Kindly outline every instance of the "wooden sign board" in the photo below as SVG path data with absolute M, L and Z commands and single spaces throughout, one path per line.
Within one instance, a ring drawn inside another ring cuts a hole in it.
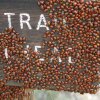
M 7 27 L 11 27 L 9 26 L 15 27 L 13 28 L 23 36 L 27 37 L 29 41 L 28 40 L 29 44 L 33 42 L 37 43 L 40 42 L 41 42 L 43 34 L 46 30 L 46 28 L 39 28 L 37 31 L 37 26 L 40 19 L 41 14 L 44 14 L 45 18 L 48 19 L 48 16 L 45 14 L 44 13 L 39 7 L 37 3 L 37 0 L 8 0 L 10 1 L 6 0 L 1 0 L 0 3 L 0 30 L 4 30 Z M 27 21 L 22 23 L 21 23 L 21 18 L 23 21 Z M 9 20 L 9 18 L 10 19 L 10 23 Z M 10 15 L 10 18 L 9 17 Z
M 15 31 L 17 31 L 22 36 L 26 37 L 27 41 L 26 48 L 25 52 L 20 53 L 21 49 L 15 50 L 14 45 L 11 44 L 12 48 L 9 49 L 16 52 L 14 52 L 14 56 L 7 57 L 7 45 L 6 48 L 5 55 L 7 58 L 12 58 L 10 63 L 8 64 L 11 64 L 16 61 L 15 65 L 17 66 L 13 67 L 10 72 L 9 70 L 8 66 L 5 68 L 8 68 L 6 72 L 8 71 L 10 73 L 7 74 L 9 80 L 9 76 L 9 75 L 13 77 L 13 74 L 9 74 L 12 73 L 12 69 L 15 68 L 14 78 L 10 78 L 10 79 L 14 80 L 14 79 L 19 81 L 20 83 L 20 79 L 25 80 L 26 85 L 30 80 L 30 84 L 33 87 L 39 89 L 46 89 L 55 90 L 59 91 L 59 90 L 79 92 L 83 94 L 84 93 L 93 93 L 93 94 L 97 91 L 100 78 L 99 73 L 99 66 L 98 68 L 99 61 L 98 56 L 99 58 L 99 50 L 98 52 L 99 44 L 99 32 L 98 28 L 99 24 L 99 17 L 98 19 L 99 11 L 99 2 L 86 1 L 82 0 L 77 2 L 77 1 L 72 2 L 64 0 L 61 3 L 59 0 L 55 1 L 55 0 L 49 3 L 47 2 L 49 1 L 42 1 L 38 2 L 38 0 L 0 0 L 0 30 L 4 30 L 7 27 L 14 27 Z M 33 47 L 40 46 L 42 42 L 43 44 L 45 49 L 42 49 L 43 53 L 42 57 L 38 56 L 35 55 L 37 52 L 34 53 L 34 51 L 28 55 L 29 50 L 28 47 L 31 46 L 34 50 L 35 48 Z M 8 44 L 13 42 L 14 40 L 16 45 L 16 41 L 17 39 L 20 45 L 20 40 L 25 40 L 25 38 L 22 38 L 18 39 L 18 37 L 13 39 L 12 38 L 13 36 L 10 37 L 6 36 L 5 41 L 8 39 L 12 39 L 11 41 L 7 41 Z M 18 84 L 15 82 L 11 81 L 6 85 L 13 85 L 17 86 L 22 84 Z M 5 44 L 1 39 L 1 46 L 2 44 L 1 48 L 2 52 L 5 48 L 6 41 Z M 47 25 L 47 21 L 50 17 L 51 18 L 50 22 L 50 32 L 48 26 Z M 13 33 L 11 29 L 5 31 L 5 34 L 7 31 L 8 34 L 12 32 Z M 15 57 L 17 53 L 21 59 L 21 61 Z M 37 62 L 42 58 L 43 61 L 44 61 L 42 66 L 41 62 Z M 48 11 L 48 15 L 41 10 L 40 7 L 45 11 Z M 48 31 L 45 35 L 45 39 L 43 39 L 43 34 L 47 31 Z M 29 75 L 26 72 L 31 71 L 32 69 L 32 75 L 29 73 Z M 19 74 L 24 76 L 24 79 L 23 77 L 19 78 Z M 27 59 L 25 58 L 30 59 L 29 62 L 24 60 Z M 18 75 L 18 78 L 16 78 L 16 72 Z M 35 58 L 36 62 L 31 59 Z M 38 3 L 41 3 L 39 8 Z M 1 53 L 1 57 L 3 58 L 2 53 L 0 52 Z M 32 77 L 32 81 L 30 77 L 31 76 L 28 76 L 31 75 Z M 3 35 L 2 39 L 4 37 L 4 33 Z M 23 57 L 24 53 L 26 55 Z M 19 71 L 22 71 L 18 73 L 17 72 Z M 0 75 L 3 76 L 3 73 Z M 48 6 L 50 3 L 50 7 Z M 18 69 L 22 68 L 22 70 Z M 19 49 L 18 44 L 17 46 Z M 12 52 L 10 53 L 13 54 Z M 35 56 L 34 58 L 33 55 Z M 2 63 L 1 66 L 2 68 Z
M 38 24 L 41 19 L 40 20 L 41 15 L 43 15 L 45 19 L 46 22 L 48 18 L 48 17 L 40 8 L 38 5 L 38 4 L 37 0 L 8 0 L 10 1 L 6 0 L 0 0 L 0 28 L 1 32 L 0 33 L 7 27 L 14 27 L 15 30 L 19 33 L 20 33 L 20 35 L 27 38 L 27 44 L 34 48 L 34 46 L 39 45 L 41 45 L 43 34 L 47 31 L 46 27 L 40 27 L 38 30 L 37 27 L 38 29 Z M 19 85 L 15 83 L 11 81 L 8 85 Z M 4 73 L 0 72 L 0 76 L 2 79 L 3 74 Z M 2 65 L 1 66 L 2 68 Z

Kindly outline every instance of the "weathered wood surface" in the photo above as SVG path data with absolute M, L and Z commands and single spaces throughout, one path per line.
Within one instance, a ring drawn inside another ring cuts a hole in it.
M 11 17 L 12 25 L 17 32 L 21 34 L 19 35 L 26 37 L 27 39 L 27 44 L 28 44 L 32 47 L 34 48 L 35 45 L 37 45 L 41 44 L 43 38 L 42 38 L 44 33 L 46 32 L 46 28 L 40 28 L 40 30 L 36 30 L 37 25 L 40 17 L 40 14 L 44 14 L 46 18 L 47 20 L 48 18 L 47 14 L 45 14 L 44 13 L 39 7 L 37 3 L 37 0 L 0 0 L 0 34 L 7 26 L 8 28 L 8 19 L 6 15 L 3 14 L 6 13 L 15 13 L 15 15 Z M 30 30 L 27 25 L 24 24 L 24 28 L 22 30 L 20 27 L 20 21 L 19 14 L 21 13 L 28 13 L 30 16 L 30 24 L 32 27 L 32 29 Z M 8 83 L 8 85 L 20 85 L 18 84 L 17 84 L 11 81 L 11 82 Z M 4 75 L 3 76 L 3 71 L 0 71 L 0 77 L 1 79 Z M 0 67 L 2 67 L 2 64 L 0 64 Z
M 29 43 L 34 42 L 41 42 L 42 40 L 43 33 L 46 31 L 46 28 L 39 28 L 41 29 L 37 31 L 36 29 L 39 19 L 41 13 L 42 15 L 42 12 L 45 16 L 47 20 L 47 15 L 45 14 L 44 13 L 39 7 L 37 3 L 38 0 L 0 0 L 0 32 L 6 27 L 8 27 L 8 20 L 6 15 L 3 14 L 6 13 L 15 13 L 15 15 L 11 17 L 12 21 L 12 25 L 15 29 L 18 32 L 23 36 L 27 37 L 28 39 L 28 41 Z M 32 27 L 32 29 L 30 30 L 28 29 L 27 25 L 24 24 L 24 29 L 20 29 L 20 23 L 19 14 L 21 13 L 28 13 L 30 15 L 31 19 L 30 18 L 30 23 Z

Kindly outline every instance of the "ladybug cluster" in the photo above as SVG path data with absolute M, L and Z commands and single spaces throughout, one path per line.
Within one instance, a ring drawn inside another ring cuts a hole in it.
M 99 11 L 100 3 L 99 1 L 95 1 L 75 0 L 39 0 L 38 3 L 41 8 L 43 11 L 48 13 L 50 21 L 48 21 L 48 26 L 50 27 L 50 31 L 45 33 L 44 37 L 44 42 L 43 44 L 45 53 L 43 55 L 46 60 L 46 66 L 47 72 L 46 70 L 47 75 L 46 77 L 48 78 L 47 83 L 48 87 L 54 90 L 61 90 L 73 92 L 85 93 L 89 93 L 93 94 L 96 93 L 99 87 L 100 77 L 99 73 L 100 71 L 100 58 L 99 60 L 100 53 L 99 48 L 100 50 L 100 33 L 99 28 L 100 26 L 99 21 L 100 23 L 99 16 Z M 68 62 L 68 57 L 72 57 L 72 61 Z M 54 47 L 55 48 L 56 48 L 55 52 L 53 52 Z M 52 59 L 51 63 L 49 58 L 53 58 Z M 61 63 L 59 60 L 60 57 Z
M 21 98 L 25 95 L 25 90 L 26 88 L 37 89 L 43 89 L 50 90 L 63 91 L 78 92 L 82 94 L 85 93 L 95 94 L 99 88 L 100 76 L 99 74 L 100 70 L 99 65 L 100 67 L 100 58 L 99 60 L 100 52 L 99 50 L 100 46 L 100 42 L 99 38 L 100 34 L 99 29 L 100 25 L 99 24 L 99 10 L 100 2 L 98 1 L 94 1 L 74 0 L 38 0 L 38 3 L 42 10 L 48 13 L 49 15 L 50 20 L 48 22 L 48 26 L 50 27 L 50 31 L 49 31 L 44 34 L 41 54 L 37 54 L 31 47 L 25 47 L 26 43 L 26 39 L 25 37 L 21 37 L 19 33 L 18 33 L 12 28 L 7 28 L 4 32 L 0 33 L 0 62 L 3 66 L 0 66 L 0 72 L 2 72 L 5 74 L 1 74 L 0 79 L 0 100 L 4 100 L 9 99 L 13 100 L 15 98 Z M 7 86 L 7 83 L 11 80 L 21 85 L 19 86 Z M 5 56 L 5 48 L 7 51 L 8 56 Z M 39 60 L 43 57 L 44 61 Z
M 17 98 L 18 96 L 22 96 L 23 93 L 24 95 L 24 89 L 23 87 L 15 86 L 7 86 L 7 82 L 14 79 L 15 77 L 14 78 L 15 73 L 17 76 L 16 71 L 18 71 L 17 66 L 17 62 L 16 62 L 17 60 L 15 56 L 18 56 L 18 52 L 23 49 L 23 46 L 22 45 L 26 42 L 23 42 L 27 39 L 23 38 L 22 38 L 18 35 L 20 34 L 14 31 L 16 30 L 12 29 L 5 29 L 5 31 L 1 33 L 0 34 L 0 64 L 1 62 L 2 66 L 0 66 L 0 75 L 1 73 L 0 82 L 0 100 L 10 99 L 13 100 L 13 98 Z M 4 51 L 6 47 L 8 50 L 8 58 L 6 58 Z M 13 75 L 11 75 L 11 71 L 12 73 Z

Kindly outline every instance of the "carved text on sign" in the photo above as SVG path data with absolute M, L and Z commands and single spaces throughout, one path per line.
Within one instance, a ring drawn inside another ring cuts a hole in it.
M 20 22 L 19 20 L 20 24 L 20 28 L 23 29 L 24 29 L 24 25 L 25 23 L 30 31 L 32 29 L 32 27 L 30 23 L 30 19 L 31 21 L 30 16 L 28 13 L 21 13 L 19 14 L 19 18 Z M 46 30 L 49 30 L 49 27 L 47 25 L 46 19 L 44 15 L 42 14 L 41 13 L 40 17 L 39 21 L 38 21 L 36 30 L 39 30 L 41 28 L 46 28 Z M 8 26 L 9 28 L 13 27 L 11 19 L 14 15 L 15 17 L 15 13 L 4 13 L 4 16 L 5 14 L 8 18 Z M 26 19 L 24 19 L 25 16 Z M 43 21 L 44 24 L 42 24 Z

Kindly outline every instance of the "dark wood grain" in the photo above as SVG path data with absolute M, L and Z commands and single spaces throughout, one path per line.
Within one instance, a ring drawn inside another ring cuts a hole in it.
M 29 45 L 34 47 L 36 45 L 40 45 L 43 39 L 42 37 L 46 30 L 45 28 L 39 28 L 41 29 L 37 31 L 36 29 L 38 21 L 39 21 L 40 14 L 42 14 L 46 15 L 45 16 L 47 20 L 48 18 L 47 14 L 44 14 L 40 8 L 39 7 L 37 3 L 37 0 L 0 0 L 0 34 L 7 26 L 8 28 L 8 21 L 7 16 L 4 15 L 4 13 L 15 13 L 15 16 L 12 16 L 12 25 L 16 31 L 20 33 L 21 36 L 25 36 L 27 39 L 27 44 L 29 44 Z M 27 26 L 28 25 L 24 25 L 24 29 L 21 29 L 20 27 L 19 14 L 22 13 L 27 13 L 29 14 L 31 18 L 30 23 L 32 27 L 32 30 L 29 30 Z M 6 85 L 18 85 L 18 86 L 21 84 L 17 84 L 11 81 L 12 82 L 10 82 Z M 0 73 L 0 77 L 4 76 L 2 70 Z M 0 64 L 0 67 L 2 67 L 2 64 Z
M 38 21 L 39 21 L 40 14 L 42 14 L 43 13 L 39 7 L 37 3 L 37 0 L 0 0 L 0 28 L 1 32 L 5 27 L 8 27 L 8 21 L 7 16 L 4 15 L 4 13 L 14 13 L 17 15 L 13 16 L 12 17 L 12 25 L 15 29 L 18 32 L 22 35 L 28 38 L 30 44 L 30 42 L 41 42 L 42 40 L 42 38 L 40 38 L 44 35 L 42 34 L 47 30 L 44 28 L 39 28 L 41 29 L 37 31 L 36 29 Z M 19 16 L 20 13 L 28 13 L 30 15 L 31 19 L 30 18 L 30 23 L 32 27 L 32 30 L 29 30 L 27 26 L 27 25 L 24 24 L 24 29 L 20 29 L 20 25 Z M 45 13 L 46 19 L 48 19 L 47 15 Z

